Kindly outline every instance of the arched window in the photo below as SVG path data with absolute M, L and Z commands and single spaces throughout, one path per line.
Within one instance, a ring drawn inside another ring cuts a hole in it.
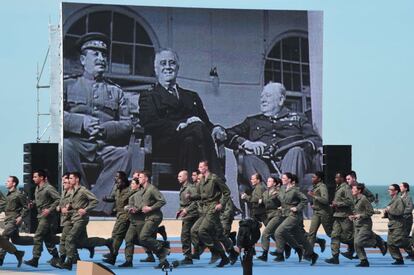
M 283 83 L 287 90 L 286 106 L 290 108 L 292 111 L 305 112 L 309 111 L 311 107 L 310 88 L 309 54 L 308 38 L 304 35 L 297 35 L 293 36 L 286 36 L 275 44 L 266 57 L 264 75 L 264 80 L 266 84 L 271 81 Z
M 79 54 L 75 46 L 77 39 L 87 32 L 100 32 L 106 34 L 111 41 L 110 51 L 108 54 L 108 59 L 109 63 L 106 75 L 111 78 L 115 79 L 117 83 L 123 86 L 127 86 L 152 82 L 154 75 L 154 44 L 149 35 L 140 22 L 130 12 L 128 15 L 116 10 L 92 10 L 82 16 L 68 26 L 64 35 L 63 49 L 64 63 L 64 75 L 83 72 L 79 60 Z

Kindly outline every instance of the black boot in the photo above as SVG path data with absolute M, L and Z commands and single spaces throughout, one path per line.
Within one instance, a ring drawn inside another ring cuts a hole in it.
M 155 262 L 155 259 L 152 253 L 147 253 L 147 257 L 143 259 L 140 259 L 140 262 Z
M 116 257 L 115 255 L 111 255 L 113 256 L 103 259 L 103 263 L 104 262 L 111 265 L 115 265 L 116 261 Z
M 36 267 L 37 269 L 38 265 L 39 258 L 34 257 L 30 260 L 26 261 L 24 261 L 25 264 L 30 266 L 35 267 Z
M 211 251 L 211 257 L 209 263 L 209 264 L 213 264 L 218 261 L 221 257 L 219 253 Z
M 273 261 L 280 262 L 284 262 L 285 260 L 283 253 L 276 252 L 275 255 L 276 253 L 275 257 L 276 256 L 273 260 Z
M 367 259 L 363 259 L 365 260 L 361 260 L 359 264 L 356 265 L 356 267 L 369 267 L 369 263 Z
M 23 257 L 25 253 L 26 252 L 22 251 L 17 250 L 14 255 L 16 256 L 17 262 L 18 262 L 17 266 L 19 269 L 21 265 L 23 260 Z
M 354 259 L 353 255 L 353 251 L 349 251 L 345 252 L 341 252 L 340 254 L 345 257 L 351 260 Z
M 333 257 L 329 259 L 325 259 L 325 262 L 331 264 L 339 264 L 339 257 L 338 255 L 334 255 Z
M 230 264 L 233 265 L 236 263 L 239 255 L 239 253 L 233 249 L 231 250 L 230 251 L 229 256 Z
M 262 253 L 262 255 L 256 258 L 262 261 L 267 262 L 268 258 L 268 251 L 266 250 L 265 249 Z
M 304 254 L 303 249 L 302 247 L 298 247 L 294 249 L 296 250 L 295 251 L 298 256 L 299 262 L 301 262 L 303 258 L 303 252 Z
M 228 257 L 226 256 L 224 252 L 222 252 L 220 256 L 221 258 L 221 260 L 217 266 L 218 267 L 220 268 L 225 266 L 226 265 L 230 263 L 230 261 Z
M 108 240 L 107 238 L 105 245 L 108 249 L 110 254 L 114 255 L 112 254 L 114 254 L 113 247 L 113 241 L 110 237 Z
M 387 242 L 383 241 L 380 243 L 379 243 L 378 247 L 380 250 L 383 256 L 385 256 L 387 252 L 388 248 L 387 246 Z
M 68 257 L 66 260 L 66 262 L 64 262 L 61 266 L 62 269 L 72 270 L 73 265 L 73 261 L 72 259 Z
M 319 238 L 317 238 L 316 240 L 316 244 L 317 242 L 320 247 L 321 251 L 322 254 L 325 250 L 326 246 L 326 240 Z
M 64 263 L 66 259 L 66 255 L 65 254 L 61 254 L 60 257 L 61 264 L 62 263 Z
M 402 259 L 396 259 L 395 262 L 392 263 L 392 265 L 404 265 L 404 260 Z
M 193 264 L 193 262 L 190 256 L 185 256 L 185 258 L 183 260 L 179 261 L 179 265 L 188 265 Z
M 157 230 L 157 233 L 161 235 L 164 241 L 168 240 L 167 239 L 167 235 L 166 231 L 165 226 L 159 226 Z
M 63 268 L 63 264 L 62 266 L 63 261 L 61 261 L 61 258 L 57 256 L 54 256 L 50 261 L 50 265 L 53 267 L 61 269 L 59 268 Z
M 311 262 L 311 266 L 313 266 L 317 261 L 319 257 L 320 256 L 316 253 L 312 253 L 311 257 L 310 258 Z
M 285 258 L 286 259 L 288 259 L 290 257 L 291 253 L 291 248 L 287 243 L 284 248 Z M 276 256 L 276 255 L 277 254 L 273 255 Z
M 0 266 L 2 266 L 4 262 L 4 258 L 0 258 Z
M 168 261 L 169 260 L 163 259 L 165 260 L 160 261 L 160 263 L 156 266 L 153 268 L 158 269 L 164 269 L 169 267 L 170 265 Z
M 133 267 L 133 265 L 132 261 L 129 260 L 125 261 L 123 264 L 119 265 L 118 266 L 118 267 L 125 268 L 129 267 Z
M 91 247 L 87 248 L 89 251 L 89 257 L 91 260 L 94 256 L 95 252 L 95 247 Z
M 236 238 L 237 232 L 233 231 L 234 232 L 230 232 L 229 237 L 233 243 L 233 246 L 236 246 L 237 245 Z

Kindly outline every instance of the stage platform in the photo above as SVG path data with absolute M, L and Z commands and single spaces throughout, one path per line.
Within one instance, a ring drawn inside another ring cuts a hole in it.
M 325 263 L 324 259 L 331 257 L 329 245 L 324 253 L 320 253 L 320 249 L 316 245 L 315 250 L 321 256 L 315 266 L 310 266 L 308 261 L 298 262 L 297 256 L 293 253 L 289 259 L 282 263 L 273 262 L 271 256 L 268 262 L 262 262 L 254 259 L 253 274 L 275 274 L 275 272 L 285 275 L 292 274 L 322 275 L 327 274 L 331 275 L 336 273 L 357 275 L 355 274 L 396 274 L 400 275 L 413 274 L 414 270 L 414 261 L 405 260 L 405 266 L 391 266 L 393 261 L 389 254 L 382 256 L 377 249 L 368 248 L 367 252 L 371 267 L 367 268 L 359 268 L 355 267 L 359 260 L 349 260 L 340 256 L 340 265 L 334 266 Z M 40 266 L 36 269 L 23 264 L 21 268 L 17 268 L 14 255 L 7 255 L 4 264 L 0 269 L 0 274 L 15 275 L 32 274 L 30 275 L 51 274 L 76 274 L 76 265 L 72 271 L 55 269 L 46 263 L 50 256 L 45 249 L 40 260 Z M 173 270 L 170 274 L 182 275 L 221 274 L 219 275 L 234 274 L 243 274 L 242 268 L 239 260 L 233 267 L 229 265 L 222 268 L 218 268 L 213 265 L 208 264 L 210 256 L 210 252 L 205 252 L 202 256 L 201 260 L 195 261 L 193 265 L 185 266 L 181 266 Z M 149 275 L 164 274 L 166 273 L 154 268 L 155 263 L 140 263 L 139 260 L 145 257 L 141 248 L 136 247 L 134 258 L 134 268 L 121 269 L 116 266 L 108 266 L 118 275 L 141 274 Z M 171 242 L 172 252 L 168 258 L 170 261 L 182 259 L 181 250 L 181 245 L 178 237 L 170 238 Z M 87 261 L 102 262 L 102 254 L 109 252 L 104 249 L 97 249 L 95 256 L 92 260 L 88 258 L 89 252 L 85 250 L 79 250 L 81 259 Z M 21 246 L 18 248 L 26 251 L 25 259 L 31 259 L 31 247 L 25 247 Z M 123 246 L 116 264 L 119 265 L 124 261 L 123 250 Z M 257 244 L 258 255 L 261 251 L 260 244 Z M 324 236 L 320 236 L 325 238 L 328 244 L 330 240 Z M 345 250 L 344 246 L 341 250 Z

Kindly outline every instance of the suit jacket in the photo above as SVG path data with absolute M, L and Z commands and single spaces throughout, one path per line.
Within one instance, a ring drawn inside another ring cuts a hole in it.
M 184 122 L 189 118 L 193 116 L 199 117 L 211 131 L 213 127 L 213 125 L 210 121 L 200 98 L 196 92 L 184 89 L 177 85 L 178 99 L 159 84 L 156 84 L 153 89 L 142 93 L 139 100 L 140 111 L 139 116 L 141 125 L 143 126 L 148 134 L 152 135 L 154 139 L 170 139 L 177 133 L 176 129 L 180 123 Z

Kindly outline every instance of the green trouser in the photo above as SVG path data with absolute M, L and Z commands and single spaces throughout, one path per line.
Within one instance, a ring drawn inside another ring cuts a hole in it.
M 224 254 L 224 250 L 216 236 L 216 229 L 220 223 L 220 212 L 209 212 L 201 215 L 199 219 L 196 221 L 191 230 L 191 237 L 193 244 L 196 249 L 199 249 L 201 245 L 203 245 L 209 248 L 211 252 L 214 252 L 220 254 Z
M 216 224 L 215 223 L 216 229 L 215 228 L 216 236 L 219 241 L 224 247 L 226 252 L 229 252 L 234 249 L 232 240 L 229 237 L 229 233 L 226 237 L 226 233 L 225 235 L 224 230 L 222 223 L 221 222 Z
M 187 257 L 191 257 L 192 252 L 191 249 L 191 229 L 192 227 L 198 219 L 198 216 L 195 216 L 191 217 L 185 217 L 182 221 L 181 238 L 182 248 L 183 254 Z
M 132 262 L 134 253 L 134 246 L 135 244 L 139 244 L 141 245 L 139 238 L 140 234 L 145 223 L 144 219 L 140 220 L 131 220 L 131 222 L 127 231 L 125 238 L 126 247 L 125 248 L 125 257 L 126 261 L 128 261 Z
M 54 257 L 58 257 L 58 252 L 56 248 L 55 249 L 55 244 L 59 243 L 58 239 L 55 234 L 57 225 L 56 217 L 50 213 L 47 217 L 43 217 L 38 219 L 38 225 L 33 239 L 34 241 L 33 250 L 33 254 L 32 252 L 34 258 L 40 258 L 41 254 L 43 250 L 43 241 L 46 246 L 49 253 Z
M 409 238 L 407 238 L 405 228 L 404 226 L 399 226 L 397 227 L 389 228 L 388 230 L 388 234 L 387 238 L 388 248 L 389 252 L 393 259 L 397 260 L 401 260 L 402 258 L 401 251 L 400 253 L 400 248 L 405 248 L 403 249 L 411 250 L 409 246 L 410 246 Z
M 366 253 L 364 248 L 369 247 L 375 247 L 378 245 L 377 240 L 378 242 L 377 235 L 372 232 L 372 223 L 370 224 L 366 224 L 358 226 L 359 227 L 355 226 L 354 233 L 354 246 L 358 257 L 360 261 L 368 259 L 367 258 Z
M 353 252 L 353 242 L 354 244 L 353 235 L 353 230 L 354 232 L 352 220 L 350 220 L 346 217 L 334 217 L 334 221 L 332 230 L 331 235 L 331 251 L 333 256 L 338 256 L 340 252 L 340 243 L 348 244 L 351 249 L 351 252 Z
M 404 226 L 406 234 L 407 237 L 409 238 L 411 231 L 411 230 L 413 223 L 413 216 L 412 214 L 410 215 L 404 216 Z
M 300 214 L 292 213 L 288 216 L 282 218 L 283 220 L 276 230 L 275 234 L 276 244 L 276 248 L 278 253 L 283 253 L 286 244 L 289 244 L 292 248 L 297 249 L 299 248 L 299 244 L 297 238 L 299 228 L 301 225 L 301 219 Z
M 116 221 L 116 222 L 112 231 L 112 235 L 113 247 L 114 256 L 117 256 L 120 248 L 128 230 L 130 222 L 129 223 L 128 217 L 124 216 L 119 216 Z
M 322 225 L 324 229 L 326 234 L 330 237 L 331 236 L 332 228 L 332 219 L 330 214 L 323 211 L 314 211 L 311 221 L 311 222 L 308 234 L 308 239 L 311 246 L 314 247 L 314 245 L 316 241 L 318 229 L 319 229 L 320 225 Z
M 70 233 L 72 229 L 72 225 L 71 223 L 67 223 L 63 225 L 62 231 L 60 239 L 59 250 L 60 255 L 66 255 L 66 247 L 67 237 Z
M 300 218 L 300 225 L 297 230 L 297 231 L 294 232 L 295 238 L 299 244 L 300 245 L 304 248 L 304 254 L 306 257 L 310 257 L 314 252 L 313 248 L 315 247 L 311 245 L 309 241 L 309 237 L 307 232 L 305 231 L 304 227 L 303 218 Z
M 70 233 L 67 235 L 65 243 L 66 256 L 71 259 L 76 259 L 77 248 L 87 248 L 107 245 L 107 240 L 103 238 L 95 237 L 88 238 L 87 231 L 87 225 L 89 221 L 88 219 L 79 219 L 81 220 L 74 221 Z
M 32 246 L 34 242 L 33 237 L 29 236 L 20 236 L 19 233 L 19 229 L 14 220 L 10 221 L 6 221 L 4 227 L 4 229 L 0 236 L 4 237 L 8 240 L 10 239 L 12 244 L 19 245 L 23 245 L 28 246 L 28 245 Z M 4 259 L 5 255 L 6 255 L 6 251 L 2 249 L 0 249 L 0 259 Z
M 156 234 L 158 227 L 161 223 L 162 221 L 162 217 L 152 217 L 150 218 L 146 218 L 145 221 L 144 226 L 143 226 L 139 235 L 139 241 L 142 245 L 143 246 L 147 248 L 152 252 L 156 253 L 157 254 L 162 248 L 162 243 L 156 239 Z M 161 262 L 165 259 L 160 259 Z
M 234 219 L 233 218 L 229 218 L 227 219 L 221 219 L 220 221 L 223 229 L 223 233 L 225 237 L 229 238 L 230 236 L 232 225 Z
M 15 246 L 11 243 L 7 237 L 0 236 L 0 247 L 5 254 L 6 252 L 11 254 L 15 254 L 17 250 Z
M 265 228 L 262 234 L 261 241 L 262 247 L 264 251 L 269 251 L 270 243 L 270 238 L 274 235 L 276 230 L 282 222 L 283 221 L 283 217 L 280 215 L 276 215 L 268 220 Z

